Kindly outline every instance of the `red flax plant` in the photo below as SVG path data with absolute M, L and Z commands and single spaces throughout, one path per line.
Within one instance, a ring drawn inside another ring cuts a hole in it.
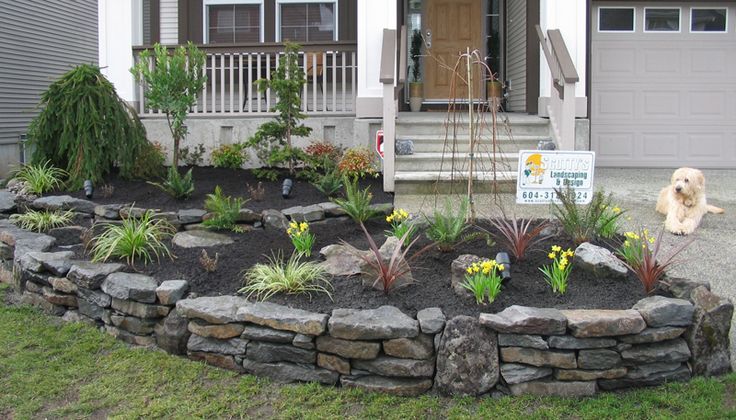
M 543 221 L 538 224 L 532 229 L 530 229 L 532 221 L 531 219 L 518 219 L 514 216 L 510 221 L 503 218 L 493 219 L 490 222 L 499 232 L 501 236 L 498 241 L 516 258 L 516 262 L 524 260 L 527 250 L 538 243 L 550 237 L 550 235 L 546 236 L 541 236 L 541 232 L 549 225 L 549 221 Z
M 662 228 L 653 244 L 648 241 L 641 241 L 642 250 L 641 261 L 637 264 L 631 265 L 625 261 L 622 262 L 638 277 L 644 287 L 646 293 L 651 293 L 655 287 L 662 279 L 670 267 L 681 262 L 676 257 L 688 246 L 695 240 L 692 237 L 681 244 L 668 256 L 660 261 L 658 261 L 661 248 L 663 234 L 664 230 Z M 645 234 L 641 231 L 641 238 Z

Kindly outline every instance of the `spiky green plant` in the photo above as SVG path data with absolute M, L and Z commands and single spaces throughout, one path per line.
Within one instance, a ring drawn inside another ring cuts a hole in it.
M 220 186 L 216 186 L 213 194 L 208 194 L 205 203 L 205 209 L 213 214 L 211 217 L 203 222 L 205 226 L 216 229 L 231 230 L 235 230 L 235 224 L 239 216 L 243 204 L 249 201 L 238 197 L 234 198 L 223 194 Z
M 54 228 L 66 226 L 70 224 L 74 216 L 74 212 L 70 210 L 63 212 L 59 210 L 50 211 L 46 210 L 34 211 L 36 210 L 29 210 L 21 214 L 14 214 L 10 216 L 10 220 L 15 223 L 21 228 L 41 233 L 46 232 Z
M 153 217 L 154 213 L 148 210 L 139 218 L 132 217 L 124 218 L 120 224 L 107 223 L 102 225 L 103 230 L 101 234 L 93 239 L 92 254 L 92 260 L 96 262 L 106 261 L 111 258 L 123 258 L 133 267 L 136 261 L 143 260 L 144 264 L 152 262 L 155 256 L 157 262 L 162 255 L 173 259 L 171 252 L 168 248 L 165 241 L 174 235 L 176 230 L 166 219 L 158 219 Z
M 326 293 L 331 299 L 331 291 L 332 287 L 324 267 L 316 261 L 302 261 L 300 253 L 293 253 L 289 259 L 285 261 L 282 255 L 271 256 L 268 264 L 256 264 L 246 272 L 244 278 L 245 286 L 238 293 L 247 294 L 248 297 L 254 296 L 259 300 L 266 300 L 277 293 L 297 294 Z
M 446 199 L 444 210 L 435 209 L 432 217 L 428 217 L 427 221 L 429 225 L 426 232 L 427 237 L 436 243 L 439 250 L 443 252 L 449 252 L 453 250 L 455 245 L 465 239 L 465 232 L 470 228 L 466 221 L 469 204 L 468 198 L 462 198 L 457 212 L 453 212 L 451 199 Z
M 15 173 L 14 178 L 24 182 L 29 192 L 36 194 L 42 194 L 62 186 L 64 178 L 68 177 L 68 173 L 61 169 L 54 167 L 49 160 L 35 164 L 24 165 Z
M 162 183 L 148 182 L 151 184 L 161 189 L 173 197 L 178 200 L 183 200 L 189 198 L 195 190 L 194 186 L 192 173 L 192 169 L 189 169 L 185 175 L 181 176 L 178 169 L 173 166 L 168 169 L 167 177 Z
M 342 208 L 355 222 L 362 223 L 379 214 L 375 209 L 371 208 L 372 194 L 369 187 L 361 190 L 358 185 L 357 179 L 351 179 L 344 177 L 343 182 L 345 193 L 345 198 L 331 200 L 336 204 Z
M 552 203 L 552 211 L 554 215 L 562 225 L 564 231 L 571 236 L 574 242 L 578 244 L 589 241 L 599 234 L 601 226 L 605 226 L 615 222 L 622 214 L 622 212 L 615 213 L 607 211 L 611 207 L 612 195 L 607 195 L 602 191 L 596 191 L 593 195 L 590 203 L 586 205 L 580 205 L 576 203 L 576 193 L 574 189 L 569 186 L 564 189 L 556 189 L 555 193 L 560 203 Z

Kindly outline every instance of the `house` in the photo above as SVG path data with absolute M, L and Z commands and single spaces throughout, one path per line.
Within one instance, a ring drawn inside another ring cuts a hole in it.
M 485 101 L 485 89 L 479 81 L 469 99 L 465 88 L 451 89 L 445 64 L 453 63 L 459 52 L 476 49 L 499 79 L 506 81 L 505 111 L 513 134 L 500 139 L 514 141 L 517 148 L 536 147 L 537 141 L 552 137 L 562 149 L 595 150 L 598 166 L 629 167 L 673 167 L 689 165 L 705 168 L 736 168 L 736 28 L 736 3 L 730 1 L 458 0 L 100 0 L 100 64 L 122 97 L 135 105 L 144 119 L 151 138 L 166 143 L 168 134 L 162 115 L 146 106 L 142 86 L 137 86 L 128 72 L 139 51 L 156 42 L 174 45 L 192 41 L 206 50 L 208 82 L 189 118 L 189 140 L 213 147 L 246 139 L 260 123 L 270 118 L 269 110 L 275 98 L 255 91 L 251 82 L 275 68 L 283 40 L 299 41 L 305 52 L 300 58 L 309 78 L 302 96 L 313 138 L 337 141 L 346 145 L 371 145 L 376 131 L 382 127 L 389 146 L 399 137 L 416 139 L 417 155 L 394 157 L 393 148 L 387 146 L 384 164 L 387 190 L 396 190 L 398 183 L 436 179 L 441 162 L 438 133 L 442 129 L 442 112 L 408 113 L 406 78 L 408 40 L 415 30 L 423 35 L 425 48 L 422 63 L 425 110 L 446 110 L 450 95 L 460 103 Z M 509 163 L 509 177 L 516 166 Z

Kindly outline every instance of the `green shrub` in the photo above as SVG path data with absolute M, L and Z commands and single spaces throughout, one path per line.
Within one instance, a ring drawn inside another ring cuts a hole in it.
M 576 195 L 575 190 L 568 186 L 566 189 L 556 189 L 555 192 L 560 203 L 553 203 L 552 208 L 554 215 L 562 225 L 564 231 L 572 238 L 576 245 L 592 240 L 598 234 L 600 226 L 607 225 L 616 220 L 622 213 L 607 212 L 612 200 L 612 195 L 606 195 L 601 191 L 596 191 L 593 195 L 590 203 L 586 205 L 578 205 L 575 200 Z
M 166 156 L 160 143 L 156 142 L 151 143 L 147 141 L 142 147 L 139 155 L 134 165 L 134 172 L 131 177 L 138 179 L 148 180 L 161 178 L 166 174 L 165 167 Z
M 460 202 L 460 206 L 456 214 L 452 209 L 452 203 L 448 197 L 443 211 L 435 209 L 432 217 L 427 219 L 429 225 L 426 232 L 427 237 L 436 243 L 439 250 L 443 252 L 451 252 L 456 244 L 468 238 L 463 236 L 469 227 L 466 221 L 469 203 L 467 198 L 463 197 Z
M 301 261 L 301 255 L 295 252 L 286 262 L 281 255 L 269 258 L 269 264 L 256 264 L 247 271 L 244 277 L 245 287 L 239 290 L 239 293 L 247 294 L 248 299 L 253 295 L 259 300 L 266 300 L 277 293 L 299 294 L 306 293 L 311 296 L 311 292 L 324 293 L 331 297 L 330 289 L 332 288 L 323 265 L 313 261 Z
M 248 201 L 241 198 L 234 198 L 223 195 L 222 191 L 220 186 L 216 186 L 213 194 L 208 194 L 205 203 L 205 209 L 211 213 L 211 217 L 203 222 L 205 226 L 216 229 L 233 230 L 243 204 Z
M 92 254 L 92 261 L 99 262 L 106 261 L 111 258 L 125 258 L 128 264 L 132 266 L 139 260 L 143 260 L 144 264 L 152 262 L 154 257 L 158 260 L 162 256 L 168 256 L 173 259 L 171 252 L 164 242 L 175 234 L 176 230 L 166 219 L 153 219 L 153 212 L 149 210 L 145 212 L 141 218 L 128 217 L 123 219 L 121 224 L 106 223 L 102 225 L 104 230 L 100 235 L 93 239 Z
M 362 223 L 377 215 L 377 211 L 371 208 L 372 194 L 369 187 L 362 190 L 358 186 L 357 179 L 349 180 L 344 178 L 343 182 L 345 190 L 345 198 L 331 200 L 336 204 L 342 208 L 354 221 Z
M 63 183 L 62 179 L 69 175 L 63 170 L 55 167 L 48 161 L 40 163 L 24 165 L 13 177 L 24 182 L 28 191 L 39 195 L 57 188 L 61 187 Z
M 213 150 L 211 154 L 211 160 L 214 167 L 237 169 L 241 168 L 246 160 L 246 158 L 243 152 L 243 145 L 239 144 L 225 144 L 227 145 L 222 145 L 217 149 Z
M 195 190 L 193 180 L 192 169 L 189 169 L 186 174 L 182 177 L 179 172 L 178 168 L 172 166 L 169 168 L 167 176 L 163 183 L 158 183 L 148 182 L 151 184 L 156 186 L 178 200 L 188 199 Z
M 338 168 L 343 175 L 352 178 L 378 177 L 378 173 L 374 161 L 374 157 L 372 151 L 365 147 L 355 147 L 347 150 L 342 157 L 338 165 Z
M 29 210 L 21 214 L 14 214 L 10 216 L 10 220 L 24 229 L 41 233 L 46 232 L 52 229 L 69 225 L 74 217 L 74 212 L 70 210 L 63 212 L 59 210 L 52 211 L 44 210 L 39 211 Z

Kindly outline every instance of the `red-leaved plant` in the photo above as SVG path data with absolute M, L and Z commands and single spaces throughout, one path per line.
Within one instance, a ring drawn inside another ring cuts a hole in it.
M 540 236 L 542 231 L 549 225 L 549 221 L 543 221 L 530 230 L 532 219 L 518 219 L 514 216 L 511 220 L 506 220 L 505 218 L 491 219 L 490 223 L 498 230 L 502 237 L 499 239 L 502 245 L 519 261 L 523 260 L 528 249 L 534 245 L 549 238 L 551 236 Z
M 661 249 L 662 239 L 664 230 L 662 228 L 653 244 L 646 241 L 641 241 L 642 252 L 640 264 L 633 266 L 625 261 L 621 261 L 638 277 L 644 287 L 646 293 L 651 293 L 662 279 L 670 267 L 682 261 L 675 258 L 688 246 L 694 241 L 693 236 L 677 247 L 671 254 L 662 260 L 658 261 L 659 254 Z M 640 236 L 644 237 L 643 230 Z

